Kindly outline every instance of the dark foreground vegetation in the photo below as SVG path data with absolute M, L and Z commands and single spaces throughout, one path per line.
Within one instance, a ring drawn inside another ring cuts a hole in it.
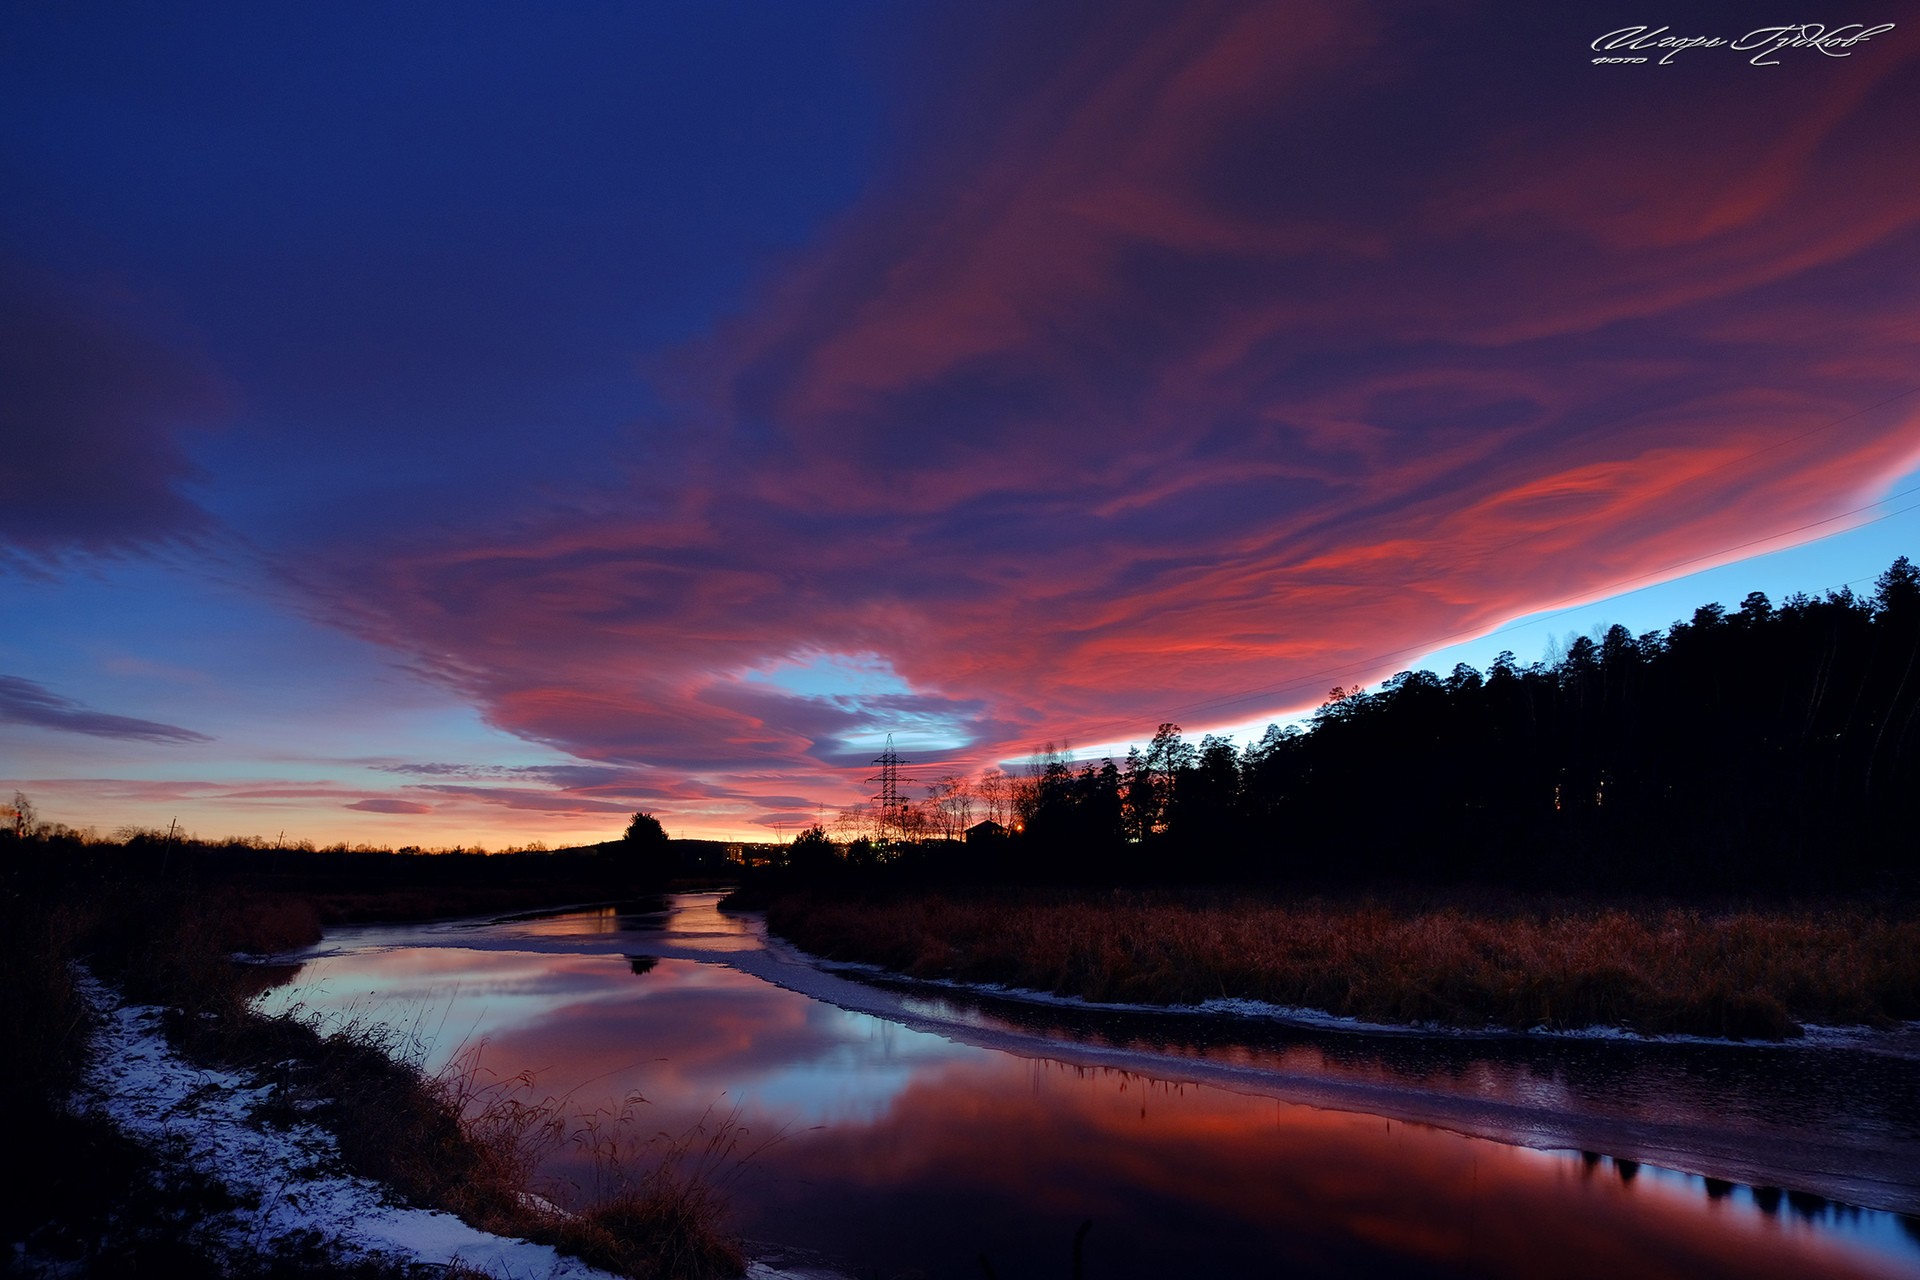
M 452 914 L 617 896 L 658 883 L 657 868 L 586 854 L 466 856 L 263 851 L 173 842 L 92 843 L 56 832 L 29 839 L 0 836 L 4 897 L 0 902 L 0 1034 L 0 1087 L 17 1104 L 10 1142 L 28 1176 L 0 1205 L 6 1244 L 25 1240 L 38 1256 L 71 1259 L 93 1275 L 341 1275 L 343 1266 L 319 1241 L 308 1256 L 210 1257 L 191 1242 L 194 1222 L 227 1207 L 219 1184 L 182 1178 L 99 1116 L 78 1114 L 70 1104 L 87 1059 L 91 1017 L 76 962 L 118 987 L 130 1000 L 170 1007 L 169 1038 L 192 1060 L 273 1079 L 284 1106 L 333 1130 L 350 1170 L 385 1184 L 407 1203 L 450 1211 L 482 1229 L 536 1239 L 610 1270 L 637 1277 L 720 1277 L 743 1272 L 741 1252 L 718 1228 L 721 1206 L 712 1188 L 671 1151 L 646 1166 L 608 1163 L 598 1197 L 573 1213 L 558 1213 L 527 1197 L 542 1145 L 571 1137 L 557 1109 L 477 1089 L 471 1071 L 428 1077 L 383 1027 L 360 1027 L 324 1037 L 294 1018 L 255 1015 L 247 1002 L 274 975 L 232 961 L 234 951 L 272 952 L 318 939 L 322 919 Z M 347 1272 L 364 1276 L 445 1275 L 445 1269 L 367 1262 Z
M 769 928 L 822 956 L 883 965 L 914 977 L 1000 984 L 1098 1001 L 1186 1005 L 1229 996 L 1383 1023 L 1431 1023 L 1465 1028 L 1578 1029 L 1601 1025 L 1652 1033 L 1764 1039 L 1798 1036 L 1803 1023 L 1882 1026 L 1920 1017 L 1920 920 L 1861 903 L 1704 908 L 1626 900 L 1605 904 L 1559 896 L 1425 893 L 1290 900 L 1177 891 L 1101 893 L 1008 889 L 953 893 L 826 895 L 801 891 L 779 896 L 768 908 Z

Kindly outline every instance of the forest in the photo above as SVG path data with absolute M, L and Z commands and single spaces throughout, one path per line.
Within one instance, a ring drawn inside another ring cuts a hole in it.
M 925 803 L 866 813 L 862 833 L 837 842 L 820 826 L 801 834 L 769 877 L 787 883 L 860 872 L 879 877 L 1087 883 L 1252 882 L 1327 887 L 1378 882 L 1487 885 L 1574 890 L 1746 891 L 1907 890 L 1915 881 L 1913 805 L 1920 792 L 1920 570 L 1901 556 L 1864 597 L 1846 589 L 1774 601 L 1755 591 L 1735 611 L 1710 603 L 1667 629 L 1635 636 L 1621 626 L 1572 640 L 1557 657 L 1523 667 L 1505 652 L 1487 670 L 1403 671 L 1375 691 L 1336 688 L 1307 724 L 1269 730 L 1244 749 L 1211 734 L 1192 744 L 1171 722 L 1123 760 L 1076 761 L 1060 750 L 1041 749 L 1023 770 L 933 782 Z

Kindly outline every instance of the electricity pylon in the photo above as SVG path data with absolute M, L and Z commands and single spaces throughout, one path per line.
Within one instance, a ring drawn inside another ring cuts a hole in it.
M 874 797 L 882 841 L 890 843 L 899 837 L 904 828 L 903 811 L 905 803 L 900 794 L 899 785 L 899 771 L 902 764 L 894 748 L 893 737 L 890 732 L 886 738 L 883 753 L 872 762 L 879 767 L 879 773 L 869 778 L 867 782 L 879 784 L 879 790 Z

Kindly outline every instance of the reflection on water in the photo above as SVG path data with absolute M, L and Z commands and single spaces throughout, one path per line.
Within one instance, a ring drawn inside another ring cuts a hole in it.
M 270 1001 L 381 1016 L 434 1031 L 436 1061 L 481 1038 L 485 1065 L 502 1077 L 534 1071 L 539 1090 L 609 1114 L 638 1092 L 647 1129 L 679 1134 L 705 1117 L 734 1115 L 756 1152 L 735 1185 L 736 1226 L 745 1236 L 823 1251 L 863 1270 L 977 1278 L 983 1254 L 999 1277 L 1068 1275 L 1076 1227 L 1089 1220 L 1084 1271 L 1091 1279 L 1192 1274 L 1447 1276 L 1920 1276 L 1920 1245 L 1911 1222 L 1806 1196 L 1706 1179 L 1592 1153 L 1533 1150 L 1355 1112 L 1318 1109 L 1275 1097 L 1152 1077 L 1161 1074 L 1081 1066 L 969 1044 L 785 991 L 728 963 L 763 944 L 755 925 L 714 911 L 712 897 L 690 897 L 666 911 L 600 911 L 474 927 L 346 933 Z M 1049 1032 L 1311 1070 L 1425 1075 L 1459 1088 L 1513 1089 L 1541 1077 L 1578 1105 L 1644 1108 L 1606 1083 L 1631 1084 L 1631 1047 L 1604 1045 L 1597 1076 L 1580 1054 L 1535 1076 L 1510 1045 L 1439 1046 L 1334 1037 L 1205 1045 L 1163 1018 L 1074 1026 L 1048 1014 Z M 583 1152 L 557 1153 L 550 1175 L 581 1185 L 592 1180 Z M 978 1021 L 1037 1015 L 961 1001 Z
M 631 911 L 625 912 L 614 906 L 597 906 L 565 912 L 534 913 L 514 918 L 509 923 L 520 937 L 576 937 L 618 933 L 630 928 L 635 917 Z
M 961 992 L 928 995 L 923 988 L 887 983 L 903 990 L 903 1006 L 939 1021 L 984 1027 L 1007 1026 L 1060 1040 L 1252 1068 L 1280 1075 L 1397 1086 L 1633 1124 L 1704 1126 L 1765 1141 L 1796 1141 L 1871 1150 L 1897 1136 L 1920 1159 L 1920 1054 L 1865 1052 L 1849 1044 L 1737 1045 L 1574 1037 L 1369 1034 L 1286 1025 L 1263 1019 L 1199 1019 L 1183 1013 L 1050 1006 Z

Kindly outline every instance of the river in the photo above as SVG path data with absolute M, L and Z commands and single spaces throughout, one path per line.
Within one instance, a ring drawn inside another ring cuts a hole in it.
M 1820 1033 L 1790 1045 L 1648 1042 L 1603 1038 L 1396 1033 L 1147 1011 L 1108 1012 L 893 981 L 822 965 L 767 934 L 757 916 L 720 913 L 712 894 L 506 920 L 337 929 L 304 957 L 294 980 L 262 996 L 263 1008 L 398 1026 L 433 1070 L 466 1054 L 484 1085 L 564 1106 L 577 1139 L 554 1147 L 543 1166 L 558 1199 L 587 1194 L 607 1176 L 595 1154 L 680 1147 L 725 1186 L 733 1229 L 863 1277 L 1069 1277 L 1077 1242 L 1087 1280 L 1174 1276 L 1783 1277 L 1920 1276 L 1920 1047 L 1909 1033 Z

